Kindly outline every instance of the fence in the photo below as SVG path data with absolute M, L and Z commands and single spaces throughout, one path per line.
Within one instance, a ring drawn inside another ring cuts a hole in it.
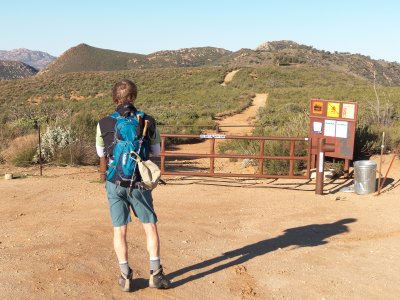
M 172 134 L 161 134 L 161 172 L 165 175 L 209 176 L 212 177 L 240 177 L 263 178 L 271 178 L 306 179 L 310 178 L 311 148 L 310 138 L 278 137 L 250 136 L 234 136 L 215 134 L 192 135 Z M 258 160 L 258 168 L 257 173 L 250 174 L 215 172 L 215 160 L 220 158 L 241 159 L 245 159 Z M 247 154 L 239 154 L 217 153 L 216 148 L 216 140 L 250 140 L 259 142 L 259 153 L 251 155 Z M 166 146 L 166 138 L 183 139 L 188 139 L 193 140 L 197 139 L 210 141 L 209 153 L 192 153 L 172 151 L 167 151 Z M 208 172 L 188 171 L 176 171 L 166 170 L 166 158 L 193 158 L 198 159 L 202 158 L 209 159 L 209 165 Z M 264 162 L 267 160 L 285 160 L 289 161 L 289 169 L 287 175 L 266 174 L 264 170 Z M 289 155 L 283 156 L 269 155 L 265 155 L 265 143 L 268 141 L 275 141 L 290 142 Z M 294 171 L 295 161 L 305 161 L 307 166 L 304 175 L 296 175 Z M 295 156 L 296 143 L 307 142 L 306 153 L 308 154 L 300 156 Z

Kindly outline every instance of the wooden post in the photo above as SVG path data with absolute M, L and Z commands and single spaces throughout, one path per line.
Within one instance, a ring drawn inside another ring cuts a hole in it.
M 214 155 L 215 153 L 215 138 L 211 138 L 210 141 L 210 154 Z M 210 157 L 210 173 L 211 175 L 214 174 L 214 162 L 215 158 L 214 157 Z
M 165 139 L 166 139 L 165 137 L 161 137 L 161 148 L 160 155 L 161 173 L 163 174 L 165 171 Z
M 261 139 L 260 142 L 260 156 L 264 156 L 265 142 L 265 140 Z M 263 165 L 264 159 L 260 159 L 259 162 L 258 170 L 260 175 L 264 174 L 263 173 Z
M 325 138 L 320 138 L 322 139 L 318 139 L 318 152 L 317 156 L 316 175 L 316 188 L 315 193 L 319 195 L 323 195 L 323 191 L 324 171 L 324 153 L 322 149 L 324 144 L 325 144 Z
M 289 170 L 289 176 L 293 176 L 294 172 L 294 159 L 293 161 L 295 148 L 295 143 L 294 141 L 290 141 L 290 153 Z
M 319 139 L 318 140 L 318 147 L 316 177 L 316 191 L 315 193 L 319 195 L 323 195 L 324 170 L 324 156 L 325 152 L 329 152 L 334 151 L 336 145 L 332 144 L 326 144 L 326 140 L 325 138 L 321 138 Z
M 40 176 L 42 176 L 42 161 L 41 144 L 41 140 L 40 125 L 39 121 L 36 120 L 35 122 L 38 130 L 38 136 L 39 152 L 39 158 L 40 172 Z

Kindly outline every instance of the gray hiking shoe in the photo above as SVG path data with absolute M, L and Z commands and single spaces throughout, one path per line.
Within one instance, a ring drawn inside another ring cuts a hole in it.
M 170 286 L 170 282 L 166 277 L 163 271 L 163 269 L 161 265 L 160 268 L 158 270 L 154 271 L 150 271 L 149 287 L 151 288 L 164 289 L 168 289 Z
M 130 269 L 130 273 L 126 276 L 125 274 L 121 273 L 121 274 L 118 281 L 120 287 L 122 291 L 127 292 L 131 292 L 133 287 L 133 279 L 132 281 L 133 274 L 132 269 Z

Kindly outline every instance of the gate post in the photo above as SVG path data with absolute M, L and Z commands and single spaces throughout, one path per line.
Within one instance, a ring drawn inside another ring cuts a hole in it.
M 316 188 L 315 193 L 318 195 L 323 195 L 324 170 L 324 158 L 325 152 L 330 152 L 335 150 L 335 145 L 331 144 L 326 144 L 326 140 L 325 138 L 321 138 L 319 139 L 318 140 L 318 152 L 317 156 L 316 177 Z
M 215 155 L 215 139 L 213 136 L 210 140 L 210 154 L 213 155 Z M 210 158 L 210 175 L 213 175 L 214 173 L 214 164 L 215 158 L 213 156 L 211 157 Z
M 161 138 L 161 143 L 160 160 L 160 165 L 161 173 L 163 174 L 165 171 L 165 141 L 166 139 L 163 135 Z

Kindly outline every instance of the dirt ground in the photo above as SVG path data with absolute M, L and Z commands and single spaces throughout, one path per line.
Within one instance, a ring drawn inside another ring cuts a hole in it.
M 158 187 L 154 192 L 155 206 L 158 213 L 162 250 L 162 262 L 173 283 L 173 289 L 162 291 L 147 288 L 148 266 L 144 234 L 136 219 L 129 227 L 130 262 L 134 269 L 136 291 L 128 294 L 119 291 L 117 284 L 118 267 L 112 246 L 112 228 L 110 223 L 104 185 L 98 182 L 95 168 L 45 168 L 43 177 L 37 176 L 37 170 L 14 170 L 15 174 L 33 174 L 12 180 L 0 179 L 0 271 L 0 299 L 247 299 L 397 299 L 400 292 L 400 212 L 399 194 L 400 163 L 397 159 L 389 177 L 394 179 L 380 196 L 338 192 L 339 187 L 351 184 L 351 180 L 337 179 L 324 187 L 332 192 L 321 197 L 314 194 L 314 182 L 287 180 L 252 180 L 169 177 L 167 185 Z M 385 167 L 390 159 L 388 155 L 385 159 Z M 2 168 L 1 174 L 11 170 Z
M 0 299 L 397 299 L 400 294 L 400 180 L 400 162 L 396 159 L 389 175 L 389 181 L 380 196 L 341 192 L 340 188 L 353 184 L 351 179 L 340 178 L 326 182 L 324 196 L 315 195 L 315 182 L 302 180 L 251 180 L 220 178 L 165 177 L 167 184 L 154 189 L 154 202 L 158 216 L 162 250 L 161 257 L 165 270 L 172 282 L 172 288 L 164 291 L 147 288 L 148 256 L 146 252 L 144 232 L 136 219 L 128 228 L 130 263 L 134 270 L 135 291 L 131 293 L 121 292 L 117 284 L 119 270 L 112 244 L 112 232 L 104 186 L 99 182 L 95 167 L 46 167 L 43 172 L 44 176 L 38 176 L 38 168 L 18 169 L 5 165 L 0 166 Z M 18 178 L 6 181 L 3 174 L 13 172 Z M 390 155 L 384 157 L 384 173 L 391 159 Z

